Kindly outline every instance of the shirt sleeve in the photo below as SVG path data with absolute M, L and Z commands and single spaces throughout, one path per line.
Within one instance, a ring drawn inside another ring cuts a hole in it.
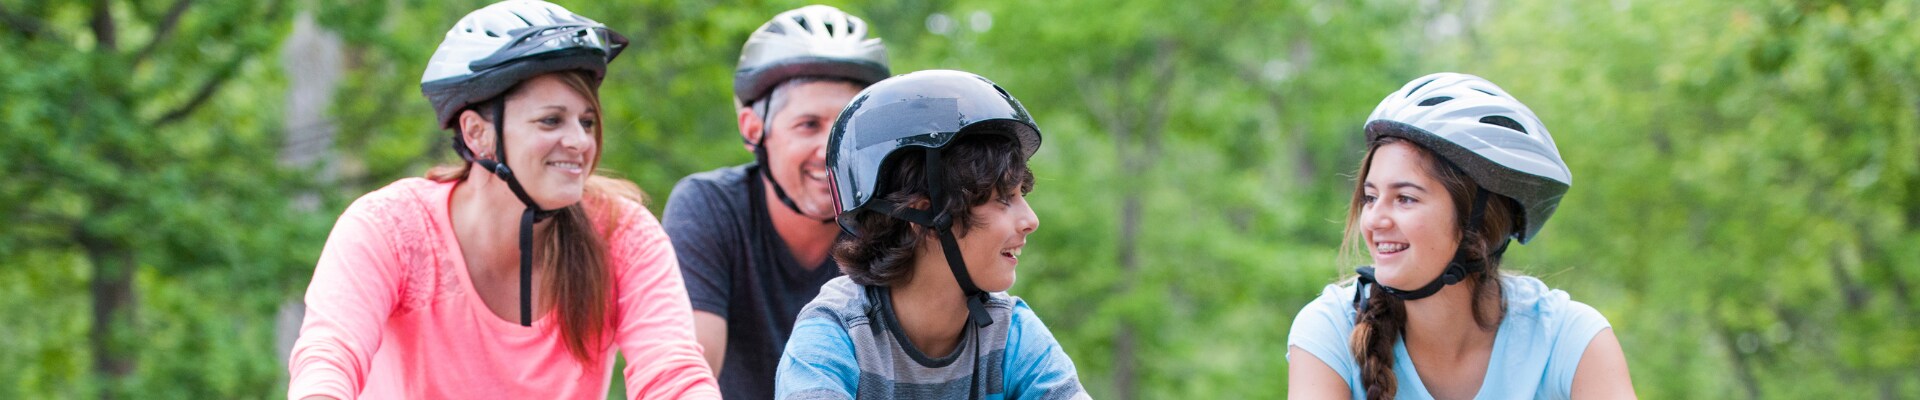
M 1007 398 L 1014 399 L 1090 399 L 1078 378 L 1076 367 L 1049 330 L 1023 300 L 1016 302 L 1009 332 L 1007 358 L 1005 367 Z
M 1351 292 L 1337 285 L 1328 285 L 1321 295 L 1302 309 L 1293 320 L 1288 337 L 1288 347 L 1298 347 L 1317 358 L 1350 383 L 1357 381 L 1358 368 L 1349 350 L 1350 336 L 1355 324 L 1351 303 Z
M 732 219 L 722 217 L 723 199 L 706 184 L 687 177 L 678 183 L 670 195 L 664 210 L 665 229 L 677 256 L 679 268 L 685 279 L 686 291 L 694 310 L 709 312 L 727 319 L 732 278 L 732 266 L 739 265 L 742 261 L 733 259 L 738 252 L 727 251 L 729 244 L 737 243 L 737 239 L 731 241 L 719 225 Z
M 650 212 L 637 204 L 621 203 L 627 205 L 619 217 L 619 227 L 609 239 L 609 259 L 616 268 L 617 327 L 615 339 L 621 351 L 630 362 L 624 371 L 629 399 L 651 398 L 719 398 L 716 381 L 695 339 L 691 312 L 674 253 L 666 234 Z
M 399 264 L 391 246 L 392 240 L 372 219 L 377 216 L 369 207 L 370 199 L 363 198 L 348 208 L 334 225 L 316 265 L 314 275 L 305 295 L 307 309 L 298 338 L 290 352 L 288 397 L 292 400 L 317 395 L 343 399 L 356 398 L 364 388 L 382 339 L 384 325 L 399 303 L 405 280 L 404 266 Z
M 859 374 L 855 350 L 851 338 L 845 330 L 828 318 L 814 317 L 800 321 L 788 341 L 777 369 L 774 398 L 789 400 L 834 399 L 852 399 L 858 390 Z
M 1609 328 L 1610 324 L 1603 315 L 1589 305 L 1571 300 L 1564 300 L 1566 304 L 1555 317 L 1554 323 L 1556 327 L 1550 356 L 1547 366 L 1549 393 L 1571 393 L 1571 385 L 1580 361 L 1591 341 L 1601 330 Z

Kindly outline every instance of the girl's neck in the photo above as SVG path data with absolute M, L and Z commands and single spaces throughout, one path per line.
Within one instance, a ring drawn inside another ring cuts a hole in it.
M 1479 283 L 1469 280 L 1446 288 L 1426 299 L 1405 302 L 1406 324 L 1403 331 L 1408 351 L 1452 356 L 1480 351 L 1490 352 L 1497 328 L 1483 328 L 1475 318 L 1473 297 Z

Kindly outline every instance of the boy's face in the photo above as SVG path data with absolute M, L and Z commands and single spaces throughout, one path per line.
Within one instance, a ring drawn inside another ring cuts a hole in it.
M 1014 283 L 1020 254 L 1026 243 L 1026 237 L 1037 229 L 1039 222 L 1038 218 L 1026 200 L 1024 195 L 1015 190 L 1013 193 L 996 193 L 995 199 L 972 207 L 971 213 L 976 225 L 967 230 L 964 236 L 957 238 L 969 274 L 977 287 L 987 292 L 999 292 L 1008 290 Z

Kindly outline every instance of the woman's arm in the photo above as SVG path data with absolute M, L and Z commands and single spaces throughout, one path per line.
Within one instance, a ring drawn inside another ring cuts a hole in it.
M 609 263 L 615 267 L 617 320 L 615 338 L 618 346 L 629 362 L 624 372 L 629 398 L 719 398 L 716 380 L 694 336 L 694 322 L 688 297 L 673 250 L 663 229 L 650 212 L 636 204 L 626 204 L 628 208 L 621 213 L 620 226 L 609 239 Z
M 1309 352 L 1297 346 L 1290 346 L 1287 354 L 1289 374 L 1287 398 L 1308 399 L 1350 399 L 1351 394 L 1345 380 L 1327 364 Z
M 1592 399 L 1632 399 L 1637 398 L 1632 385 L 1627 363 L 1620 345 L 1611 328 L 1601 331 L 1593 337 L 1580 359 L 1572 383 L 1572 398 L 1581 400 Z
M 356 398 L 366 385 L 375 353 L 380 347 L 385 323 L 398 302 L 404 280 L 403 269 L 395 264 L 389 238 L 370 218 L 375 217 L 367 204 L 380 199 L 363 198 L 347 210 L 334 226 L 316 266 L 313 278 L 305 295 L 307 309 L 298 338 L 289 356 L 289 398 L 321 397 L 347 399 Z

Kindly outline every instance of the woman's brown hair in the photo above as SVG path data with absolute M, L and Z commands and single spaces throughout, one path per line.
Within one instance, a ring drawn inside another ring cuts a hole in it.
M 1466 252 L 1464 261 L 1480 263 L 1483 267 L 1471 269 L 1463 281 L 1473 292 L 1471 304 L 1475 321 L 1483 330 L 1497 329 L 1504 308 L 1498 276 L 1499 251 L 1514 229 L 1518 207 L 1511 199 L 1480 190 L 1478 184 L 1462 170 L 1416 143 L 1392 136 L 1383 136 L 1371 142 L 1358 170 L 1339 257 L 1343 265 L 1349 265 L 1364 244 L 1359 225 L 1365 194 L 1364 187 L 1374 155 L 1384 146 L 1401 143 L 1411 146 L 1424 162 L 1424 171 L 1441 184 L 1453 202 L 1456 231 L 1465 230 L 1476 195 L 1488 195 L 1484 217 L 1475 223 L 1472 232 L 1464 234 L 1458 251 Z M 1361 382 L 1369 399 L 1389 399 L 1395 397 L 1397 390 L 1393 349 L 1406 325 L 1406 313 L 1403 301 L 1386 293 L 1378 284 L 1370 285 L 1367 300 L 1350 339 L 1352 352 L 1361 369 Z
M 644 194 L 631 182 L 601 175 L 597 169 L 603 134 L 600 114 L 596 113 L 593 126 L 588 128 L 595 141 L 596 154 L 591 155 L 589 172 L 582 201 L 559 210 L 545 226 L 535 230 L 535 267 L 545 271 L 545 279 L 538 282 L 557 315 L 556 325 L 569 352 L 579 363 L 590 366 L 600 361 L 596 351 L 609 345 L 607 332 L 610 328 L 613 278 L 607 257 L 606 240 L 612 233 L 614 226 L 600 227 L 597 232 L 589 212 L 595 213 L 600 221 L 617 221 L 621 219 L 619 201 L 644 202 Z M 585 72 L 572 71 L 556 74 L 569 88 L 586 99 L 593 110 L 601 110 L 598 94 Z M 471 161 L 454 165 L 442 165 L 428 170 L 426 178 L 440 182 L 460 181 L 467 178 L 472 167 Z M 472 106 L 476 110 L 499 110 L 497 104 L 518 93 L 521 87 L 516 85 L 500 96 Z M 493 115 L 494 120 L 503 116 Z

